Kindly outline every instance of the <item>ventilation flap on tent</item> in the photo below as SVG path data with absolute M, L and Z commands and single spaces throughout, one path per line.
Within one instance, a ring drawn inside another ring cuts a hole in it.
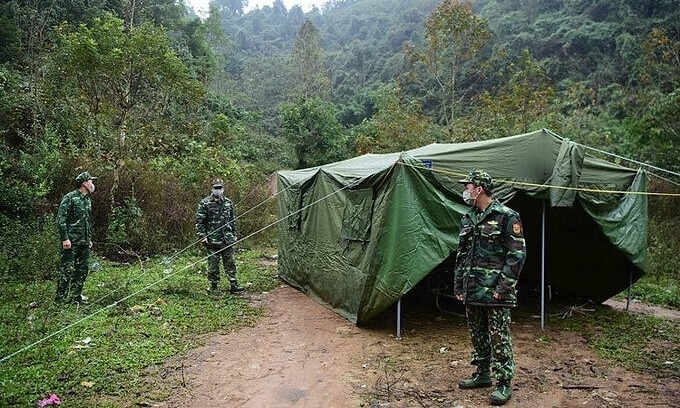
M 572 207 L 577 194 L 576 188 L 578 185 L 585 156 L 584 147 L 567 139 L 563 139 L 552 174 L 547 183 L 554 188 L 550 188 L 550 201 L 552 207 Z
M 602 211 L 598 204 L 581 199 L 585 210 L 597 223 L 613 244 L 629 256 L 630 260 L 641 269 L 645 270 L 648 263 L 647 240 L 648 231 L 647 227 L 648 213 L 648 205 L 647 196 L 643 193 L 647 192 L 647 176 L 644 170 L 640 169 L 626 192 L 619 201 L 617 206 L 608 211 Z

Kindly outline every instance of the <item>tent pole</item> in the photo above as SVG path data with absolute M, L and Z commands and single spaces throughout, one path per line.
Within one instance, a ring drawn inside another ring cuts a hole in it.
M 397 322 L 396 339 L 398 340 L 402 339 L 400 334 L 401 330 L 400 324 L 401 318 L 401 296 L 398 300 L 397 305 Z
M 629 310 L 631 299 L 632 294 L 633 274 L 633 266 L 631 263 L 630 270 L 629 283 L 627 297 L 626 311 L 628 312 Z
M 542 225 L 541 262 L 541 330 L 544 330 L 545 318 L 545 225 L 546 207 L 545 200 L 542 200 Z

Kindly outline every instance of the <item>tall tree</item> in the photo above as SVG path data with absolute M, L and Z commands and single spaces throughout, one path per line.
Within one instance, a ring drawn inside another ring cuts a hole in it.
M 418 93 L 427 111 L 432 112 L 437 122 L 443 124 L 447 129 L 452 130 L 456 118 L 464 113 L 464 102 L 474 96 L 475 86 L 483 76 L 483 71 L 479 53 L 491 37 L 491 33 L 487 30 L 487 22 L 474 14 L 470 2 L 465 3 L 447 0 L 439 4 L 432 12 L 425 25 L 426 48 L 420 51 L 412 44 L 407 44 L 404 49 L 410 69 L 407 75 L 402 78 L 402 83 L 407 91 Z
M 308 18 L 298 32 L 290 58 L 290 67 L 291 71 L 290 82 L 291 96 L 292 100 L 296 100 L 300 98 L 309 99 L 318 98 L 322 100 L 327 100 L 330 95 L 330 81 L 329 72 L 326 66 L 323 54 L 323 50 L 320 44 L 319 31 Z
M 109 197 L 112 210 L 116 204 L 116 193 L 121 173 L 127 160 L 143 160 L 161 152 L 168 154 L 183 144 L 182 135 L 190 132 L 193 112 L 198 110 L 204 90 L 199 82 L 190 78 L 186 67 L 178 56 L 170 49 L 167 34 L 149 22 L 128 29 L 122 20 L 109 13 L 100 18 L 96 18 L 92 26 L 81 25 L 74 30 L 66 24 L 59 29 L 59 42 L 53 59 L 52 72 L 61 79 L 52 78 L 53 84 L 60 83 L 66 85 L 52 88 L 53 111 L 57 116 L 70 111 L 69 123 L 61 122 L 65 142 L 85 147 L 85 152 L 105 158 L 111 167 L 113 178 Z
M 335 111 L 331 105 L 318 99 L 307 99 L 301 98 L 295 103 L 282 104 L 280 111 L 281 127 L 284 135 L 294 147 L 297 162 L 296 167 L 297 169 L 329 163 L 345 157 L 342 129 L 335 115 Z
M 376 99 L 376 107 L 377 111 L 371 118 L 366 120 L 357 128 L 358 134 L 356 149 L 356 154 L 377 153 L 388 153 L 407 150 L 440 140 L 442 135 L 438 131 L 438 127 L 431 123 L 429 119 L 423 115 L 421 106 L 417 103 L 404 101 L 401 97 L 397 88 L 388 85 L 379 90 Z
M 498 67 L 495 71 L 495 85 L 491 91 L 484 92 L 481 96 L 481 106 L 475 115 L 479 117 L 480 127 L 478 134 L 482 134 L 484 138 L 492 138 L 528 132 L 531 125 L 542 116 L 547 115 L 550 111 L 555 93 L 549 76 L 544 68 L 534 60 L 528 50 L 524 50 L 515 58 L 509 62 L 504 58 L 498 61 Z
M 643 86 L 638 94 L 642 103 L 638 106 L 636 118 L 633 122 L 633 131 L 637 138 L 637 152 L 653 163 L 676 170 L 680 169 L 680 42 L 677 31 L 674 36 L 665 30 L 659 29 L 654 29 L 643 44 L 644 55 L 642 61 L 642 66 L 638 77 Z

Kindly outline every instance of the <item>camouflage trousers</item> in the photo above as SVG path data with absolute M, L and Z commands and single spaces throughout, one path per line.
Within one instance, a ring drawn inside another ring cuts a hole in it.
M 234 259 L 234 247 L 233 244 L 228 246 L 208 246 L 207 248 L 209 252 L 208 261 L 208 269 L 207 273 L 209 282 L 216 284 L 220 281 L 220 261 L 222 262 L 225 273 L 228 279 L 232 284 L 237 282 L 236 271 L 236 267 Z
M 510 314 L 510 308 L 506 307 L 466 305 L 467 322 L 473 348 L 471 364 L 477 366 L 478 371 L 487 371 L 491 369 L 496 380 L 510 380 L 514 377 L 515 366 L 512 340 L 510 330 L 511 319 Z
M 60 267 L 57 278 L 57 290 L 55 300 L 59 302 L 64 301 L 81 300 L 83 286 L 88 274 L 88 265 L 90 249 L 89 245 L 72 245 L 71 249 L 61 249 L 60 254 L 61 267 Z

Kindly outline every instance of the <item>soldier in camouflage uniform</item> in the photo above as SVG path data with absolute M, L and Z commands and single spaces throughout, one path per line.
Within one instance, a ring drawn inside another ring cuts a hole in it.
M 488 399 L 494 405 L 504 405 L 512 395 L 511 381 L 515 370 L 513 347 L 510 331 L 510 308 L 517 305 L 516 287 L 525 259 L 525 243 L 520 217 L 517 212 L 492 199 L 492 179 L 486 172 L 475 170 L 459 182 L 465 185 L 463 200 L 472 207 L 462 218 L 459 244 L 454 276 L 454 292 L 457 299 L 463 301 L 466 307 L 466 315 L 473 348 L 471 364 L 476 366 L 476 371 L 471 377 L 458 383 L 460 389 L 470 389 L 492 386 L 491 367 L 498 384 Z
M 238 283 L 236 273 L 236 266 L 234 260 L 234 244 L 237 240 L 237 232 L 233 205 L 231 200 L 224 196 L 223 180 L 215 178 L 212 182 L 212 193 L 200 201 L 197 208 L 195 229 L 198 239 L 206 248 L 209 252 L 208 263 L 208 279 L 211 285 L 208 290 L 208 294 L 220 294 L 218 284 L 220 280 L 220 260 L 222 260 L 223 266 L 230 283 L 230 293 L 236 293 L 244 290 Z
M 82 172 L 75 179 L 77 189 L 66 194 L 61 200 L 56 219 L 57 227 L 61 242 L 60 258 L 61 264 L 57 280 L 57 289 L 55 301 L 60 302 L 68 301 L 83 304 L 86 298 L 82 294 L 83 286 L 88 274 L 89 253 L 92 246 L 91 201 L 89 196 L 95 189 L 93 182 L 96 178 L 88 172 Z

